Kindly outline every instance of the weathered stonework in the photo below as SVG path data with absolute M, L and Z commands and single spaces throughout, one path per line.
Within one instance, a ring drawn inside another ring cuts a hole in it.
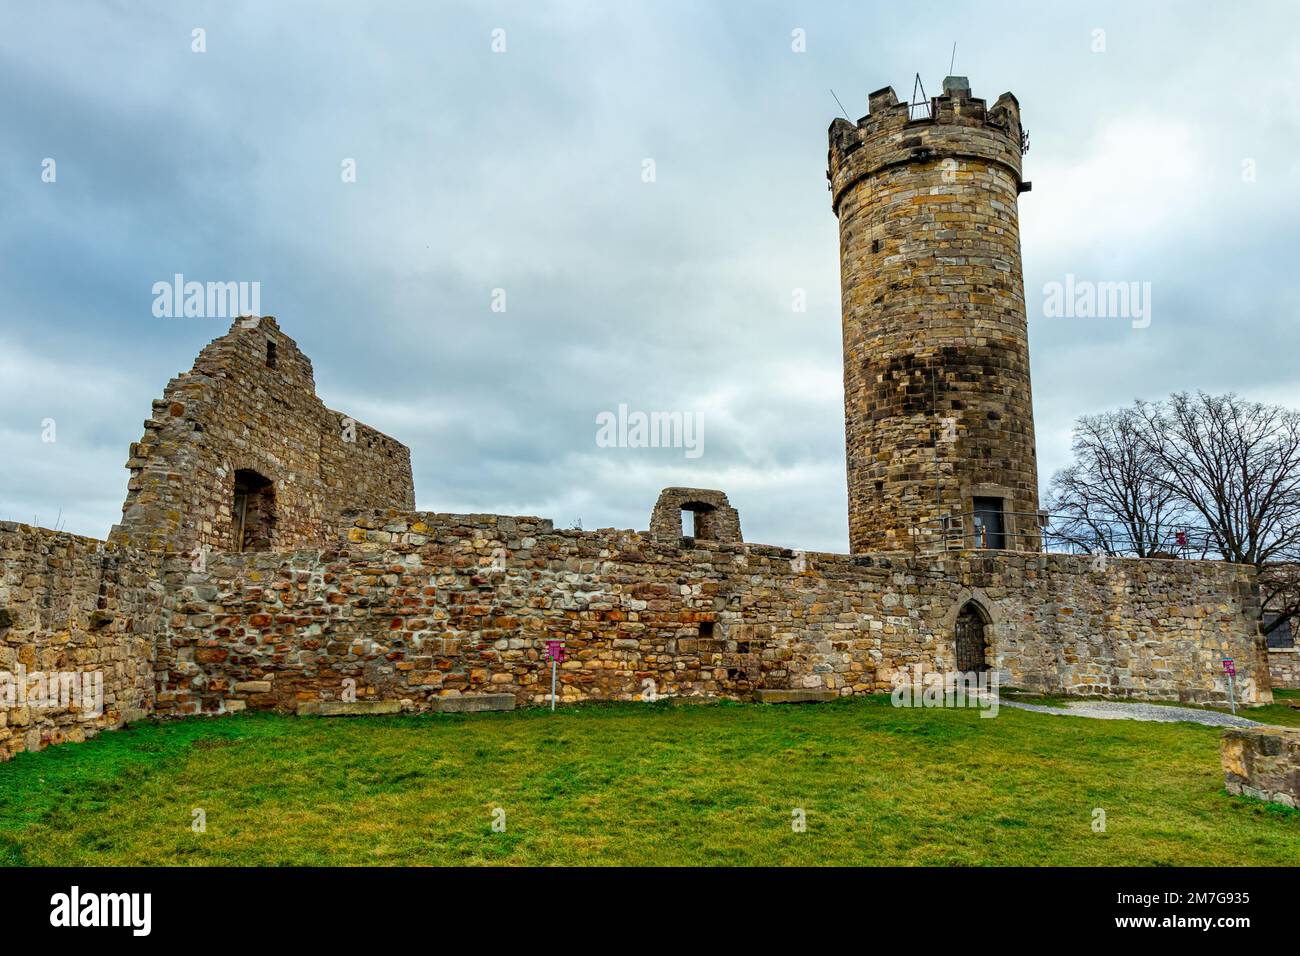
M 1300 621 L 1277 621 L 1278 612 L 1297 605 L 1300 600 L 1300 567 L 1293 563 L 1279 562 L 1267 564 L 1261 569 L 1258 578 L 1261 595 L 1269 596 L 1264 603 L 1264 624 L 1274 625 L 1274 630 L 1268 635 L 1270 676 L 1273 688 L 1300 689 L 1300 644 L 1296 636 Z
M 855 125 L 840 118 L 831 123 L 828 179 L 840 230 L 846 441 L 851 549 L 854 553 L 914 547 L 913 531 L 938 533 L 940 515 L 970 513 L 976 496 L 1001 500 L 1009 526 L 1008 547 L 1036 551 L 1038 498 L 1026 321 L 1016 200 L 1022 188 L 1020 115 L 1017 100 L 1007 92 L 990 109 L 971 95 L 963 79 L 950 77 L 927 118 L 909 119 L 909 109 L 888 87 L 870 95 L 870 113 Z
M 1221 756 L 1227 792 L 1236 795 L 1244 795 L 1279 803 L 1289 807 L 1300 807 L 1300 730 L 1267 727 L 1263 728 L 1232 728 L 1224 731 L 1221 741 Z
M 1222 563 L 1116 559 L 1102 573 L 1087 557 L 969 552 L 932 556 L 810 554 L 754 544 L 659 540 L 649 532 L 560 530 L 535 517 L 387 512 L 359 514 L 336 548 L 216 556 L 202 573 L 174 560 L 168 575 L 168 626 L 158 639 L 159 714 L 223 713 L 239 705 L 293 712 L 305 701 L 339 700 L 350 682 L 358 700 L 409 700 L 413 709 L 437 709 L 443 698 L 492 693 L 513 695 L 520 706 L 544 704 L 550 693 L 545 641 L 566 641 L 566 659 L 560 668 L 560 701 L 657 699 L 664 696 L 753 698 L 758 690 L 815 689 L 839 696 L 889 691 L 900 669 L 953 670 L 956 612 L 973 601 L 990 621 L 988 661 L 1012 685 L 1049 692 L 1196 702 L 1227 702 L 1219 660 L 1234 656 L 1246 704 L 1270 701 L 1250 569 Z
M 236 319 L 229 332 L 203 349 L 191 370 L 170 381 L 161 400 L 155 401 L 141 441 L 132 445 L 127 465 L 131 474 L 121 522 L 111 530 L 109 541 L 138 548 L 186 552 L 236 550 L 234 505 L 239 474 L 261 477 L 271 493 L 250 496 L 248 550 L 322 545 L 338 535 L 337 515 L 348 508 L 415 507 L 409 451 L 403 444 L 341 413 L 328 410 L 316 396 L 311 362 L 270 317 Z
M 721 543 L 736 543 L 742 541 L 738 512 L 731 506 L 724 492 L 714 490 L 675 487 L 662 490 L 651 516 L 650 535 L 661 541 L 676 543 L 681 537 L 692 537 L 702 541 L 715 541 Z M 683 511 L 693 515 L 693 528 L 683 533 Z
M 150 556 L 118 549 L 94 539 L 8 522 L 0 522 L 0 670 L 5 676 L 5 698 L 0 700 L 0 758 L 66 741 L 80 741 L 153 712 L 153 640 L 163 596 L 157 561 Z M 102 687 L 102 714 L 82 707 L 79 693 L 57 707 L 36 706 L 21 700 L 17 682 L 31 682 L 21 693 L 37 692 L 37 682 L 62 674 L 96 675 Z
M 0 523 L 0 667 L 103 673 L 105 713 L 0 706 L 0 759 L 150 715 L 165 717 L 264 710 L 321 715 L 503 709 L 549 701 L 548 640 L 566 644 L 558 688 L 561 701 L 755 699 L 788 703 L 886 691 L 923 671 L 996 670 L 1005 684 L 1054 693 L 1225 703 L 1223 657 L 1235 659 L 1241 703 L 1272 700 L 1253 569 L 1219 562 L 1112 559 L 1099 568 L 1090 557 L 1038 554 L 1032 528 L 1006 549 L 927 553 L 908 532 L 942 512 L 971 511 L 974 497 L 999 497 L 1008 512 L 1037 512 L 1036 482 L 1016 204 L 1020 173 L 1018 105 L 1007 93 L 989 111 L 959 83 L 949 83 L 928 121 L 912 121 L 889 89 L 872 95 L 870 117 L 831 127 L 831 183 L 841 231 L 851 555 L 812 553 L 743 542 L 738 513 L 721 491 L 670 487 L 659 496 L 646 531 L 557 530 L 544 518 L 415 512 L 409 453 L 403 444 L 326 408 L 315 395 L 311 363 L 269 317 L 241 319 L 168 386 L 131 453 L 128 498 L 107 543 L 20 525 Z
M 1270 648 L 1268 654 L 1271 685 L 1275 688 L 1290 689 L 1300 689 L 1300 646 L 1289 648 Z
M 561 700 L 780 699 L 784 690 L 839 696 L 888 691 L 906 668 L 952 671 L 961 659 L 957 643 L 964 621 L 975 620 L 983 641 L 971 667 L 998 670 L 1007 684 L 1048 692 L 1204 702 L 1227 701 L 1219 660 L 1234 657 L 1246 704 L 1272 700 L 1252 569 L 1218 562 L 1114 559 L 1100 571 L 1089 557 L 982 551 L 835 556 L 741 542 L 738 515 L 721 492 L 671 488 L 661 496 L 649 532 L 556 530 L 550 521 L 533 517 L 435 514 L 394 509 L 333 515 L 341 534 L 328 545 L 202 555 L 132 548 L 18 525 L 0 525 L 0 638 L 4 664 L 105 671 L 108 706 L 103 718 L 87 722 L 74 713 L 6 713 L 0 727 L 0 757 L 119 725 L 130 716 L 219 714 L 259 708 L 319 714 L 498 708 L 506 697 L 523 707 L 548 701 L 547 639 L 566 642 L 558 692 Z M 680 510 L 707 505 L 716 521 L 703 536 L 682 537 Z

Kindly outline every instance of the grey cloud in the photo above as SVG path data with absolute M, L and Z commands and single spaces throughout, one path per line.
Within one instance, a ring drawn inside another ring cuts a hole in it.
M 342 2 L 322 5 L 77 6 L 9 7 L 0 13 L 0 81 L 6 90 L 0 157 L 0 341 L 22 374 L 0 383 L 0 447 L 13 466 L 0 472 L 0 514 L 67 516 L 69 529 L 102 537 L 119 512 L 126 450 L 165 382 L 225 327 L 217 320 L 154 319 L 150 285 L 171 276 L 261 281 L 263 306 L 314 360 L 321 398 L 411 445 L 420 508 L 540 513 L 566 525 L 643 527 L 659 487 L 684 483 L 722 487 L 739 507 L 747 539 L 828 551 L 845 549 L 837 233 L 825 187 L 826 126 L 838 112 L 830 87 L 856 119 L 870 90 L 889 83 L 906 96 L 915 70 L 936 93 L 955 37 L 958 67 L 981 97 L 1016 92 L 1033 139 L 1025 170 L 1036 185 L 1021 201 L 1041 479 L 1066 463 L 1070 422 L 1079 414 L 1184 387 L 1291 393 L 1293 353 L 1297 118 L 1282 94 L 1299 58 L 1285 5 L 1098 4 L 1082 15 L 1016 3 L 949 8 L 891 4 L 386 4 L 382 9 Z M 1043 318 L 1041 287 L 1068 272 L 1096 279 L 1150 279 L 1158 299 L 1151 329 Z M 644 410 L 705 409 L 706 455 L 689 462 L 676 450 L 597 449 L 594 416 L 623 402 Z M 41 447 L 32 423 L 48 414 L 61 422 L 58 452 Z M 58 158 L 59 183 L 39 183 L 39 161 Z M 190 53 L 190 29 L 206 28 L 209 53 Z M 492 55 L 489 31 L 506 28 L 509 52 Z M 1240 183 L 1241 158 L 1258 160 L 1258 181 Z M 358 183 L 340 183 L 342 159 L 358 161 Z M 807 31 L 808 53 L 790 52 L 792 28 Z M 1095 27 L 1107 30 L 1107 53 L 1089 52 Z M 488 308 L 495 287 L 507 289 L 507 313 Z M 790 310 L 792 289 L 806 290 L 808 312 Z M 657 182 L 640 181 L 644 158 L 655 159 Z M 1142 139 L 1155 122 L 1174 139 Z M 1092 183 L 1087 203 L 1069 200 Z

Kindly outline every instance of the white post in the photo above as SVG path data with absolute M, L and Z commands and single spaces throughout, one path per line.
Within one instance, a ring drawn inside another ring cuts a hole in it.
M 551 696 L 551 710 L 554 711 L 556 704 L 556 679 L 557 663 L 556 659 L 552 656 L 552 673 Z

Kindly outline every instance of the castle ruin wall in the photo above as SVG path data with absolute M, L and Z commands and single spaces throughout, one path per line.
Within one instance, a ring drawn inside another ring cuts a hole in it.
M 0 759 L 66 741 L 82 741 L 104 729 L 115 728 L 153 712 L 153 640 L 163 602 L 159 557 L 121 549 L 94 539 L 11 522 L 0 522 Z M 100 706 L 87 706 L 98 689 Z
M 204 347 L 191 370 L 171 380 L 146 423 L 143 438 L 131 446 L 127 467 L 131 474 L 121 522 L 110 531 L 110 542 L 148 550 L 181 552 L 255 550 L 325 545 L 338 535 L 338 514 L 352 508 L 415 507 L 409 449 L 401 443 L 341 413 L 328 409 L 316 395 L 311 361 L 270 317 L 237 319 L 228 333 Z M 252 503 L 245 547 L 238 542 L 240 515 L 235 514 L 241 479 L 256 481 L 248 497 Z
M 306 702 L 343 699 L 350 682 L 357 700 L 403 701 L 418 711 L 446 695 L 513 694 L 520 705 L 539 705 L 550 699 L 546 641 L 566 642 L 560 677 L 560 702 L 718 696 L 747 699 L 759 688 L 815 688 L 846 696 L 890 691 L 900 669 L 951 671 L 955 667 L 954 622 L 960 608 L 973 601 L 988 620 L 989 660 L 1005 684 L 1051 693 L 1194 702 L 1227 702 L 1222 657 L 1237 661 L 1239 702 L 1264 703 L 1272 700 L 1250 569 L 1224 563 L 1115 559 L 1099 572 L 1089 556 L 965 552 L 942 556 L 820 554 L 759 545 L 689 541 L 681 548 L 634 531 L 555 530 L 549 521 L 531 517 L 386 512 L 359 514 L 338 546 L 289 552 L 215 555 L 201 573 L 174 559 L 168 572 L 169 623 L 158 636 L 159 714 L 221 713 L 248 707 L 293 711 Z

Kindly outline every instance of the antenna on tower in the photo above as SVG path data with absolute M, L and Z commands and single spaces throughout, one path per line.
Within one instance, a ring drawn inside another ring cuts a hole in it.
M 847 120 L 852 124 L 852 121 L 844 107 L 832 89 L 830 89 L 830 93 L 840 107 L 841 110 Z
M 909 120 L 924 117 L 928 119 L 931 115 L 931 108 L 929 100 L 926 96 L 919 72 L 915 76 L 914 87 L 912 97 L 909 103 Z
M 953 75 L 953 71 L 955 64 L 955 53 L 957 45 L 957 41 L 954 41 L 952 52 L 952 55 L 950 59 L 950 67 L 948 73 L 949 76 Z

